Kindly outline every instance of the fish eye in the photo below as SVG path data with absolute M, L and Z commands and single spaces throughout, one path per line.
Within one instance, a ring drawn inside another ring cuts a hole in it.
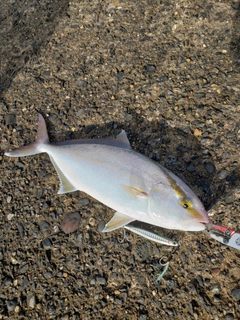
M 187 209 L 191 207 L 191 202 L 187 199 L 183 199 L 180 201 L 180 205 L 184 208 Z

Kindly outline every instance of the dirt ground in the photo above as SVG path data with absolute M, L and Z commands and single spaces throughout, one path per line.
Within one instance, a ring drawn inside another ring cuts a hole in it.
M 59 181 L 48 156 L 43 154 L 24 158 L 7 158 L 3 152 L 26 144 L 35 140 L 37 112 L 41 112 L 46 119 L 51 141 L 58 141 L 81 137 L 97 137 L 114 136 L 124 128 L 134 149 L 161 163 L 185 180 L 201 199 L 214 222 L 239 230 L 240 184 L 239 150 L 240 146 L 240 2 L 224 0 L 141 0 L 137 1 L 65 0 L 6 0 L 1 2 L 0 19 L 0 108 L 1 134 L 0 157 L 1 168 L 0 269 L 0 319 L 112 319 L 116 320 L 181 319 L 240 319 L 240 252 L 220 244 L 201 232 L 181 232 L 157 229 L 182 243 L 175 253 L 171 248 L 159 245 L 127 232 L 130 241 L 118 242 L 123 236 L 123 229 L 103 235 L 98 229 L 99 223 L 110 219 L 114 212 L 80 191 L 58 196 Z M 80 228 L 72 234 L 65 234 L 60 227 L 65 214 L 78 211 L 81 216 Z M 171 258 L 169 269 L 159 284 L 154 283 L 161 270 L 159 259 L 165 255 Z

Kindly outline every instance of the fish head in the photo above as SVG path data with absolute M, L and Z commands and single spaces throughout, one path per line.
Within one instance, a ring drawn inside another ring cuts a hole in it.
M 179 221 L 181 229 L 181 230 L 190 231 L 200 231 L 206 229 L 207 226 L 210 222 L 210 220 L 205 209 L 203 205 L 196 195 L 192 192 L 191 193 L 193 194 L 187 194 L 187 196 L 179 197 L 177 197 L 176 202 L 177 209 L 176 212 L 181 217 Z
M 208 224 L 211 222 L 203 205 L 195 194 L 183 181 L 171 172 L 164 168 L 166 176 L 165 183 L 156 184 L 152 189 L 151 193 L 150 206 L 151 213 L 154 215 L 155 221 L 160 220 L 157 224 L 170 229 L 174 229 L 186 231 L 200 231 L 206 229 Z

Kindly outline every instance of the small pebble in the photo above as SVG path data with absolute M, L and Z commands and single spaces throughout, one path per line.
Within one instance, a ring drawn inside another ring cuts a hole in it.
M 35 294 L 30 292 L 27 296 L 27 302 L 29 307 L 33 309 L 34 308 L 35 308 L 36 303 L 36 299 Z
M 83 89 L 87 88 L 87 84 L 89 83 L 85 82 L 87 81 L 81 80 L 79 82 L 79 87 Z
M 17 302 L 14 298 L 13 300 L 9 300 L 7 303 L 7 308 L 9 312 L 13 311 L 17 305 Z
M 59 228 L 56 224 L 53 228 L 53 229 L 55 233 L 59 232 Z
M 44 249 L 48 250 L 52 247 L 52 243 L 50 239 L 49 238 L 45 238 L 42 242 L 43 248 L 46 248 Z
M 26 265 L 21 266 L 18 271 L 19 274 L 26 274 L 26 272 L 27 272 L 29 268 L 29 264 L 24 264 Z
M 45 279 L 49 279 L 53 277 L 53 276 L 52 272 L 48 272 L 44 273 L 44 275 Z
M 198 282 L 199 286 L 203 288 L 204 286 L 203 279 L 199 274 L 196 278 L 197 282 Z
M 124 71 L 119 71 L 116 75 L 116 80 L 121 80 L 124 75 Z
M 210 174 L 213 174 L 216 170 L 215 166 L 212 162 L 208 162 L 204 164 L 204 167 L 206 171 Z
M 25 277 L 22 283 L 21 288 L 23 290 L 28 286 L 29 282 L 28 278 L 26 277 Z
M 212 287 L 214 288 L 211 289 L 211 292 L 215 294 L 219 294 L 220 292 L 220 290 L 218 286 L 216 285 Z
M 211 271 L 212 274 L 217 275 L 220 273 L 221 269 L 219 268 L 213 268 Z
M 164 75 L 162 76 L 161 76 L 159 80 L 161 81 L 159 82 L 164 82 L 168 80 L 168 76 Z
M 223 170 L 220 171 L 218 175 L 219 179 L 223 180 L 224 179 L 228 176 L 228 171 L 223 169 Z
M 183 251 L 180 256 L 182 261 L 186 261 L 186 255 Z
M 47 70 L 43 71 L 42 75 L 43 73 L 43 76 L 50 76 L 51 72 L 50 74 L 50 70 Z
M 5 119 L 6 125 L 12 125 L 16 123 L 16 116 L 12 114 L 7 114 Z
M 8 288 L 12 283 L 12 278 L 8 276 L 4 278 L 2 283 L 5 288 Z
M 51 305 L 48 310 L 48 313 L 51 315 L 55 313 L 56 311 L 56 307 L 53 305 Z
M 202 131 L 196 128 L 194 131 L 194 136 L 201 136 L 202 135 Z
M 89 199 L 85 198 L 83 198 L 81 199 L 77 202 L 78 207 L 79 206 L 85 206 L 89 204 Z
M 228 315 L 227 313 L 223 319 L 224 320 L 234 320 L 235 318 L 233 314 L 232 313 L 228 313 Z
M 4 302 L 3 299 L 0 299 L 0 308 L 2 309 L 5 304 L 5 300 Z
M 9 221 L 13 219 L 12 218 L 14 217 L 14 214 L 11 214 L 11 213 L 7 215 L 7 218 Z
M 229 176 L 227 176 L 226 180 L 230 182 L 233 182 L 237 180 L 237 177 L 233 174 Z
M 19 313 L 21 309 L 20 306 L 16 306 L 14 310 L 15 313 Z
M 9 196 L 7 198 L 7 203 L 10 203 L 12 198 L 13 197 Z
M 43 191 L 41 188 L 37 188 L 39 189 L 36 189 L 35 194 L 38 200 L 39 199 L 42 197 Z
M 97 282 L 101 285 L 105 285 L 106 283 L 106 279 L 102 277 L 97 276 L 96 279 Z
M 195 156 L 192 156 L 191 160 L 195 160 L 199 158 L 199 156 L 197 155 L 193 155 Z
M 10 259 L 11 259 L 11 263 L 15 265 L 20 263 L 19 262 L 16 258 L 15 258 L 11 256 Z
M 21 238 L 23 238 L 25 234 L 24 226 L 22 222 L 19 222 L 18 227 L 18 228 Z
M 234 288 L 231 292 L 231 297 L 235 300 L 239 301 L 240 299 L 240 288 L 236 288 L 238 287 Z
M 120 305 L 122 304 L 122 300 L 120 299 L 115 299 L 115 302 Z
M 236 10 L 240 10 L 240 2 L 234 1 L 233 0 L 232 7 L 232 8 Z
M 194 166 L 191 165 L 187 167 L 187 171 L 190 173 L 196 172 L 195 171 L 195 170 Z
M 233 203 L 234 199 L 234 196 L 232 195 L 230 195 L 225 198 L 225 203 L 228 204 Z
M 101 220 L 98 225 L 98 228 L 97 228 L 99 232 L 102 232 L 104 228 L 106 223 L 105 222 L 104 220 Z
M 39 223 L 40 231 L 43 232 L 47 231 L 50 227 L 50 225 L 47 221 L 43 220 Z
M 77 236 L 76 243 L 77 246 L 81 246 L 83 242 L 83 236 L 84 235 L 80 234 Z
M 66 233 L 71 233 L 75 231 L 79 228 L 81 216 L 80 215 L 78 212 L 72 212 L 74 213 L 70 213 L 65 216 L 61 225 L 62 230 Z
M 85 133 L 88 134 L 96 128 L 96 126 L 94 125 L 89 125 L 85 127 Z
M 89 220 L 89 225 L 93 227 L 94 225 L 95 227 L 96 221 L 92 216 Z
M 147 74 L 151 74 L 155 72 L 156 68 L 156 66 L 154 65 L 149 65 L 151 64 L 144 66 L 144 72 L 149 73 Z

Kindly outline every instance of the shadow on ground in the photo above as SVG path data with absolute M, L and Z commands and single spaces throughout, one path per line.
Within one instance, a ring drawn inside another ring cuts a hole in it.
M 240 2 L 233 1 L 235 2 L 232 3 L 232 7 L 236 13 L 235 14 L 233 21 L 232 35 L 232 39 L 230 47 L 230 49 L 234 65 L 240 70 L 240 36 L 239 32 L 240 28 Z
M 30 3 L 23 0 L 13 2 L 6 1 L 8 2 L 1 4 L 0 21 L 0 59 L 1 63 L 0 68 L 0 100 L 3 100 L 3 94 L 10 86 L 12 81 L 18 72 L 21 70 L 28 60 L 38 53 L 42 46 L 45 46 L 49 38 L 53 32 L 58 21 L 63 15 L 66 15 L 69 1 L 67 0 L 52 0 L 34 1 Z

